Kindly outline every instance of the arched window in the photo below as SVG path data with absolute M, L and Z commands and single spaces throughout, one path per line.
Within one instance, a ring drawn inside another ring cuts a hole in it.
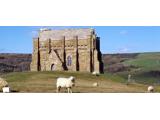
M 71 56 L 68 56 L 67 59 L 67 66 L 71 66 L 72 64 L 72 60 Z

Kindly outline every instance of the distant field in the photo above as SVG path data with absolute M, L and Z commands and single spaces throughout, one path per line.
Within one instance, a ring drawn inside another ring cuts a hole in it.
M 145 85 L 133 83 L 134 84 L 126 85 L 126 84 L 123 79 L 118 76 L 114 75 L 106 74 L 101 75 L 97 77 L 98 76 L 93 76 L 93 75 L 89 73 L 69 72 L 21 72 L 17 73 L 10 73 L 2 76 L 7 80 L 7 81 L 11 87 L 11 88 L 13 92 L 32 93 L 34 92 L 37 93 L 41 92 L 46 93 L 55 93 L 56 91 L 56 79 L 59 77 L 64 77 L 75 76 L 76 80 L 76 87 L 73 88 L 73 92 L 76 93 L 105 93 L 116 92 L 120 93 L 123 92 L 127 93 L 136 92 L 146 92 L 147 86 Z M 99 86 L 97 87 L 93 87 L 92 85 L 94 82 L 98 82 Z M 158 87 L 156 91 L 159 92 L 159 88 Z M 61 92 L 65 92 L 64 88 Z
M 108 65 L 107 67 L 106 65 L 106 69 L 110 67 L 111 68 L 113 67 L 114 69 L 119 67 L 120 68 L 116 71 L 108 71 L 111 69 L 109 69 L 104 72 L 110 72 L 110 73 L 119 75 L 119 76 L 124 78 L 126 81 L 127 79 L 128 74 L 131 74 L 132 76 L 132 78 L 135 82 L 143 84 L 156 85 L 160 85 L 160 53 L 158 52 L 156 53 L 146 53 L 128 54 L 111 55 L 109 60 L 113 62 L 114 59 L 114 63 L 113 64 L 107 63 L 105 65 L 109 64 Z
M 160 70 L 160 53 L 142 53 L 138 55 L 133 59 L 128 60 L 122 63 L 126 64 L 124 65 L 132 65 L 140 67 L 141 69 L 145 71 L 156 70 Z

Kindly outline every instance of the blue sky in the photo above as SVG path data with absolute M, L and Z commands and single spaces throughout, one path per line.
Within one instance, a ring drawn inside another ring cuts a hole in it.
M 125 26 L 127 27 L 119 26 L 75 26 L 77 27 L 72 26 L 68 26 L 60 27 L 56 26 L 54 27 L 46 27 L 49 28 L 56 29 L 77 28 L 94 28 L 96 31 L 98 37 L 99 35 L 101 42 L 101 49 L 102 53 L 124 53 L 145 52 L 160 52 L 160 27 L 155 27 L 147 26 L 149 27 L 143 26 L 137 26 L 139 27 L 133 26 Z M 34 26 L 27 26 L 29 27 L 23 26 L 1 26 L 0 29 L 0 53 L 32 53 L 32 37 L 36 36 L 38 30 L 44 27 Z

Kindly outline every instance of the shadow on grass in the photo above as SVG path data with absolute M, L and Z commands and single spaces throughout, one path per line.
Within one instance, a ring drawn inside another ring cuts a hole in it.
M 16 90 L 11 90 L 11 93 L 18 93 L 20 91 Z

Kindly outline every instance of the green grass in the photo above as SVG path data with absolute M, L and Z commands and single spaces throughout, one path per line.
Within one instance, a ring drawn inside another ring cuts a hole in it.
M 156 52 L 158 53 L 142 53 L 138 55 L 135 59 L 130 59 L 123 62 L 124 65 L 132 65 L 137 67 L 137 70 L 136 68 L 130 69 L 132 70 L 127 72 L 127 71 L 119 73 L 117 74 L 120 76 L 126 80 L 127 80 L 128 73 L 129 74 L 133 75 L 132 76 L 132 80 L 133 78 L 137 83 L 150 85 L 150 84 L 155 85 L 159 85 L 160 83 L 160 76 L 155 76 L 149 73 L 152 71 L 160 71 L 160 53 Z
M 126 83 L 126 79 L 123 77 L 117 74 L 105 73 L 104 76 L 109 79 L 113 81 L 113 82 Z
M 16 92 L 29 93 L 55 93 L 56 91 L 56 79 L 59 77 L 65 77 L 74 76 L 76 79 L 76 87 L 72 88 L 75 93 L 97 93 L 124 92 L 146 92 L 147 87 L 146 85 L 138 84 L 135 83 L 135 84 L 126 85 L 123 78 L 117 75 L 107 74 L 103 74 L 97 77 L 98 76 L 94 76 L 90 73 L 74 72 L 21 72 L 17 73 L 11 73 L 4 76 L 12 90 L 12 91 Z M 98 82 L 99 86 L 97 87 L 93 87 L 92 84 L 96 82 Z M 62 89 L 62 92 L 65 92 L 65 89 Z
M 147 71 L 152 70 L 160 70 L 160 53 L 142 53 L 138 55 L 135 59 L 131 59 L 124 62 L 122 62 L 126 65 L 133 65 L 139 67 L 143 70 Z

